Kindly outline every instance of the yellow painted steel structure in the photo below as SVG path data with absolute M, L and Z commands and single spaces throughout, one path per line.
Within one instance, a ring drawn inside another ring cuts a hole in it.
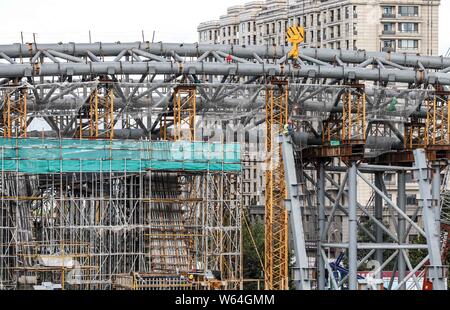
M 272 81 L 272 86 L 266 89 L 266 149 L 268 156 L 266 160 L 265 191 L 265 290 L 288 290 L 288 215 L 285 206 L 285 200 L 287 196 L 284 167 L 281 145 L 277 140 L 278 136 L 282 134 L 285 126 L 288 122 L 288 81 Z
M 342 124 L 342 132 L 341 139 L 344 144 L 349 143 L 353 143 L 359 141 L 366 141 L 366 97 L 365 93 L 354 93 L 350 90 L 346 90 L 342 96 L 343 105 Z
M 114 137 L 114 127 L 115 123 L 114 110 L 114 94 L 112 89 L 107 90 L 104 96 L 99 96 L 99 90 L 95 89 L 91 94 L 89 98 L 89 103 L 87 115 L 80 113 L 79 117 L 78 136 L 81 139 L 85 138 L 94 139 L 102 138 L 112 140 Z M 87 119 L 87 126 L 83 122 L 86 117 Z
M 160 137 L 164 140 L 172 140 L 177 141 L 181 140 L 190 141 L 195 141 L 195 129 L 196 107 L 196 87 L 188 85 L 189 86 L 182 85 L 174 88 L 173 101 L 173 110 L 164 112 L 160 121 Z M 168 128 L 173 124 L 173 133 L 169 134 Z
M 424 139 L 425 145 L 450 145 L 450 99 L 446 99 L 435 95 L 434 96 L 426 100 L 426 109 L 427 113 L 426 124 L 424 135 Z
M 27 136 L 27 89 L 22 89 L 16 92 L 6 93 L 4 100 L 4 105 L 2 109 L 2 121 L 3 137 L 8 138 L 26 138 Z
M 175 88 L 173 104 L 174 122 L 174 140 L 182 140 L 195 141 L 195 128 L 196 106 L 196 86 L 179 86 Z M 189 130 L 183 130 L 186 125 Z
M 404 145 L 405 149 L 412 150 L 410 149 L 425 148 L 425 139 L 427 128 L 425 123 L 421 121 L 417 118 L 411 118 L 411 121 L 405 124 L 404 131 Z

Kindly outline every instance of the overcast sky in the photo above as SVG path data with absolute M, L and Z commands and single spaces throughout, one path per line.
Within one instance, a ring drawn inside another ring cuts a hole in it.
M 20 32 L 24 31 L 24 42 L 31 42 L 35 32 L 38 43 L 61 42 L 88 42 L 90 29 L 93 42 L 100 41 L 106 42 L 117 41 L 142 41 L 141 30 L 144 30 L 146 40 L 151 40 L 153 31 L 156 32 L 155 41 L 174 42 L 194 42 L 198 41 L 196 29 L 199 22 L 217 18 L 225 13 L 228 6 L 245 3 L 251 0 L 225 0 L 221 1 L 213 0 L 115 0 L 79 0 L 75 1 L 51 0 L 0 0 L 0 44 L 7 44 L 20 42 Z M 440 51 L 443 55 L 450 46 L 450 0 L 441 0 L 440 17 Z

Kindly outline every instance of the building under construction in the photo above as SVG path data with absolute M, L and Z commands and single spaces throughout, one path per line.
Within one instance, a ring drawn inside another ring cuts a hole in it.
M 0 45 L 1 158 L 0 269 L 0 288 L 11 289 L 243 289 L 243 235 L 245 225 L 243 195 L 253 189 L 242 189 L 243 157 L 254 144 L 262 144 L 264 157 L 256 168 L 263 171 L 265 246 L 263 255 L 264 289 L 288 289 L 290 280 L 297 289 L 445 289 L 448 222 L 447 168 L 450 157 L 450 58 L 388 53 L 304 48 L 292 54 L 288 47 L 139 43 L 54 44 L 26 44 Z M 408 214 L 404 186 L 410 173 L 420 186 L 420 200 Z M 398 181 L 397 202 L 387 195 L 384 175 L 393 173 Z M 347 233 L 332 239 L 336 217 L 345 217 Z M 358 196 L 358 183 L 368 184 L 371 199 L 363 200 Z M 407 238 L 412 230 L 425 240 L 414 244 Z M 427 252 L 419 262 L 412 261 L 413 250 Z M 390 271 L 389 283 L 383 283 L 383 272 Z M 375 263 L 370 277 L 363 273 Z

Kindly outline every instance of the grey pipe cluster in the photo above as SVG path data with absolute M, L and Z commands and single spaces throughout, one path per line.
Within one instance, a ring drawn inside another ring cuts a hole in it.
M 183 57 L 201 57 L 206 58 L 208 54 L 213 52 L 232 55 L 244 59 L 256 59 L 259 63 L 261 59 L 282 59 L 289 51 L 291 47 L 283 46 L 260 45 L 252 46 L 224 45 L 175 43 L 163 43 L 136 42 L 132 43 L 85 43 L 33 44 L 35 43 L 23 44 L 0 45 L 0 52 L 11 58 L 28 57 L 32 57 L 40 50 L 51 50 L 58 53 L 62 53 L 79 57 L 89 56 L 89 55 L 110 57 L 118 55 L 125 50 L 133 50 L 142 51 L 156 55 L 170 57 L 176 55 Z M 450 58 L 431 56 L 424 56 L 402 53 L 396 53 L 344 50 L 309 48 L 301 48 L 301 55 L 325 62 L 336 62 L 336 58 L 345 63 L 363 63 L 369 60 L 373 60 L 377 59 L 408 67 L 421 67 L 429 69 L 441 69 L 450 68 Z
M 214 75 L 261 76 L 275 76 L 342 79 L 361 80 L 385 82 L 418 83 L 424 83 L 450 85 L 450 73 L 387 69 L 373 69 L 352 67 L 312 66 L 297 67 L 290 64 L 286 65 L 247 63 L 234 63 L 236 64 L 189 62 L 184 63 L 164 62 L 95 62 L 93 63 L 44 63 L 38 66 L 30 64 L 18 64 L 0 65 L 0 78 L 8 78 L 42 76 L 61 76 L 121 74 L 137 75 L 148 74 L 181 74 Z

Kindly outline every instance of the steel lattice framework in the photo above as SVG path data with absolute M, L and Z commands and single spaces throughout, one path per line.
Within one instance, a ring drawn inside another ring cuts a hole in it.
M 439 244 L 431 213 L 438 214 L 441 173 L 450 158 L 449 117 L 450 58 L 388 53 L 303 48 L 297 59 L 287 59 L 288 49 L 275 46 L 240 46 L 137 42 L 133 43 L 57 44 L 17 44 L 0 46 L 0 95 L 3 117 L 2 128 L 4 136 L 112 139 L 180 139 L 182 130 L 188 133 L 188 140 L 216 138 L 222 142 L 226 139 L 223 132 L 214 136 L 208 131 L 208 121 L 214 120 L 234 134 L 248 132 L 242 142 L 251 143 L 253 131 L 265 122 L 266 161 L 265 194 L 266 243 L 265 284 L 266 289 L 288 289 L 288 222 L 290 226 L 296 260 L 293 279 L 299 289 L 315 287 L 308 258 L 314 256 L 318 275 L 316 288 L 325 289 L 325 270 L 333 275 L 328 282 L 332 288 L 357 288 L 358 268 L 372 257 L 380 263 L 379 272 L 396 258 L 400 290 L 413 277 L 415 286 L 420 287 L 416 274 L 427 261 L 412 266 L 407 250 L 428 249 L 431 275 L 436 289 L 441 289 L 443 282 L 442 262 L 437 254 Z M 205 225 L 211 233 L 204 239 L 206 252 L 204 265 L 220 271 L 239 285 L 239 247 L 238 176 L 208 175 L 208 182 L 204 177 L 186 176 L 187 191 L 193 193 L 191 204 L 202 189 L 208 198 L 210 213 L 204 215 Z M 422 202 L 412 215 L 406 213 L 405 174 L 412 171 L 419 175 Z M 348 217 L 349 240 L 330 242 L 331 227 L 339 214 Z M 394 202 L 388 197 L 382 174 L 388 171 L 398 175 L 398 202 Z M 330 264 L 329 249 L 346 251 L 348 258 L 347 275 L 338 263 Z M 360 179 L 369 185 L 373 198 L 359 202 L 356 184 Z M 297 123 L 297 131 L 288 139 L 279 139 L 288 118 Z M 412 245 L 405 240 L 411 228 L 427 239 L 426 244 Z M 395 222 L 395 232 L 383 222 L 383 205 L 389 206 L 389 219 Z M 365 227 L 358 216 L 357 209 L 370 219 L 373 229 Z M 312 233 L 305 220 L 308 215 L 317 218 Z M 194 241 L 188 238 L 179 251 L 187 251 Z M 359 233 L 369 238 L 370 242 L 359 241 Z M 427 170 L 431 165 L 433 178 L 429 180 Z M 422 215 L 422 228 L 414 221 Z M 307 249 L 308 241 L 312 244 L 314 255 Z M 218 253 L 224 248 L 234 249 L 230 252 Z M 395 250 L 388 258 L 384 257 L 388 250 Z M 374 176 L 375 184 L 368 178 L 367 174 Z M 337 270 L 342 278 L 333 277 Z

